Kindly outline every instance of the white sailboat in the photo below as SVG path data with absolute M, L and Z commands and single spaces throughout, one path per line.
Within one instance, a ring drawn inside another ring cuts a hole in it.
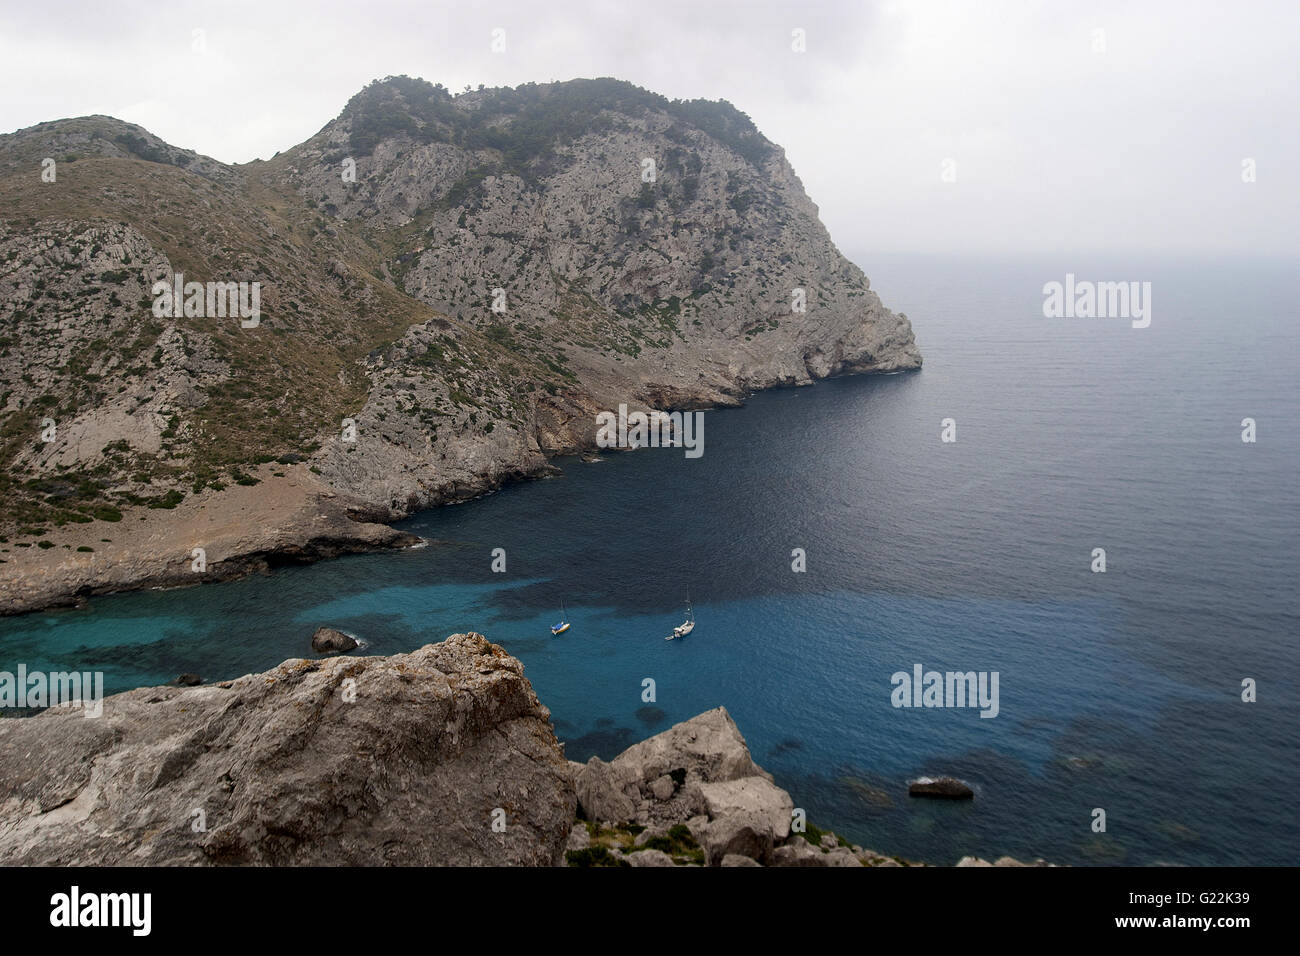
M 567 618 L 562 600 L 562 611 L 560 621 L 551 626 L 551 631 L 554 637 L 568 630 L 571 625 Z
M 686 620 L 680 625 L 674 628 L 672 635 L 665 639 L 668 640 L 683 637 L 691 633 L 695 625 L 695 620 L 692 606 L 688 593 L 687 612 Z

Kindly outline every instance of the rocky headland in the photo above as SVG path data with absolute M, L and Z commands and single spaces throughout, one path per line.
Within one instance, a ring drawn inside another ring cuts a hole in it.
M 213 684 L 143 688 L 105 698 L 101 717 L 87 719 L 81 710 L 51 709 L 30 717 L 0 718 L 0 865 L 59 865 L 840 866 L 908 866 L 914 863 L 852 844 L 796 815 L 796 803 L 752 758 L 742 734 L 723 707 L 708 711 L 629 748 L 609 762 L 570 763 L 519 661 L 478 634 L 468 633 L 397 656 L 289 660 L 271 671 Z M 993 865 L 968 856 L 957 865 Z M 1022 865 L 1006 857 L 995 865 Z
M 429 506 L 472 498 L 508 482 L 548 473 L 550 457 L 594 449 L 598 411 L 734 406 L 757 389 L 808 384 L 828 376 L 915 370 L 922 362 L 908 320 L 884 307 L 861 270 L 837 250 L 784 153 L 728 102 L 671 100 L 614 79 L 584 80 L 457 93 L 421 80 L 392 76 L 365 87 L 318 134 L 268 160 L 233 166 L 172 146 L 140 127 L 103 116 L 59 120 L 0 136 L 0 489 L 0 613 L 16 613 L 112 590 L 217 580 L 273 563 L 410 543 L 381 524 Z M 254 326 L 202 306 L 182 315 L 157 309 L 156 282 L 258 283 L 261 307 Z M 204 548 L 210 573 L 189 571 L 194 548 Z

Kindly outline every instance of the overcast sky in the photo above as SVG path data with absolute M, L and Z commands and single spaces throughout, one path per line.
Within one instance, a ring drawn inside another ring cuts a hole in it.
M 1300 258 L 1300 187 L 1296 176 L 1300 139 L 1299 2 L 1282 2 L 878 2 L 566 2 L 562 0 L 275 3 L 53 1 L 7 5 L 0 17 L 0 133 L 58 118 L 103 113 L 142 125 L 169 142 L 233 163 L 268 157 L 316 133 L 371 78 L 405 73 L 458 89 L 595 76 L 617 76 L 671 97 L 725 98 L 750 115 L 767 137 L 782 145 L 836 241 L 855 258 L 868 251 L 1100 251 Z M 1257 182 L 1243 183 L 1244 160 L 1254 160 Z M 504 29 L 505 51 L 492 52 L 493 29 Z M 805 31 L 806 52 L 792 50 L 795 29 Z

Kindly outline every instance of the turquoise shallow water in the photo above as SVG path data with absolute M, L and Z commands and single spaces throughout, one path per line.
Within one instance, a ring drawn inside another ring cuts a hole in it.
M 424 550 L 349 558 L 219 585 L 96 599 L 89 608 L 0 620 L 0 667 L 104 669 L 110 690 L 166 681 L 186 670 L 214 680 L 263 669 L 305 652 L 312 628 L 325 623 L 358 633 L 372 654 L 407 650 L 455 631 L 480 630 L 521 658 L 573 759 L 613 755 L 631 742 L 720 703 L 734 715 L 758 759 L 816 820 L 880 850 L 947 863 L 966 853 L 1046 857 L 1062 863 L 1296 863 L 1300 832 L 1284 796 L 1296 791 L 1297 659 L 1300 403 L 1294 270 L 1261 265 L 1009 263 L 870 257 L 875 285 L 887 303 L 912 315 L 927 366 L 920 374 L 840 380 L 757 396 L 743 409 L 706 413 L 704 457 L 651 449 L 591 463 L 562 459 L 563 476 L 513 486 L 482 500 L 419 514 L 402 525 L 432 540 Z M 1100 320 L 1044 320 L 1041 284 L 1091 268 L 1099 278 L 1150 278 L 1155 292 L 1151 329 Z M 919 663 L 928 669 L 999 672 L 999 716 L 982 720 L 975 709 L 895 709 L 890 676 Z M 919 774 L 952 773 L 974 784 L 976 800 L 958 805 L 909 800 L 905 782 Z M 689 588 L 699 624 L 689 639 L 665 643 Z M 1248 414 L 1259 421 L 1260 442 L 1243 446 L 1238 422 Z M 548 633 L 563 599 L 574 627 L 558 639 Z M 1241 678 L 1259 680 L 1259 703 L 1239 701 Z M 957 418 L 958 443 L 939 442 L 939 421 Z M 1089 572 L 1092 548 L 1107 548 L 1107 574 Z M 491 549 L 507 550 L 507 574 L 491 573 Z M 1107 810 L 1108 833 L 1091 832 L 1092 808 Z M 791 572 L 794 547 L 807 549 L 807 573 Z M 643 679 L 655 680 L 656 701 L 642 700 Z

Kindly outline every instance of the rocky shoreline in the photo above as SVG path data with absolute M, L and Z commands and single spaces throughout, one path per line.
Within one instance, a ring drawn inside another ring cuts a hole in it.
M 34 865 L 879 866 L 921 865 L 852 844 L 812 824 L 751 756 L 742 734 L 724 708 L 715 708 L 631 747 L 611 761 L 570 762 L 519 661 L 479 634 L 468 632 L 399 656 L 290 660 L 269 671 L 211 685 L 142 688 L 104 698 L 101 718 L 87 719 L 80 708 L 53 708 L 31 717 L 0 719 L 0 865 Z M 956 865 L 1022 865 L 1008 857 L 991 864 L 968 856 Z
M 279 472 L 262 468 L 258 485 L 232 487 L 186 500 L 174 509 L 126 508 L 118 522 L 98 521 L 46 530 L 48 546 L 11 549 L 0 566 L 0 615 L 14 615 L 56 607 L 79 606 L 92 596 L 142 589 L 184 587 L 233 579 L 282 565 L 308 563 L 341 555 L 411 547 L 421 539 L 374 520 L 364 502 L 338 494 L 317 481 L 304 466 L 289 466 Z
M 344 555 L 407 548 L 419 544 L 420 538 L 387 525 L 422 508 L 466 501 L 495 491 L 507 484 L 557 473 L 559 469 L 536 449 L 440 488 L 436 493 L 386 507 L 374 498 L 338 490 L 304 463 L 251 469 L 258 483 L 204 492 L 168 510 L 138 506 L 123 509 L 120 522 L 97 521 L 47 530 L 48 548 L 10 548 L 0 562 L 0 616 L 10 616 L 54 608 L 84 606 L 90 597 L 136 590 L 182 587 L 231 580 L 286 564 L 304 564 Z M 584 431 L 573 419 L 546 431 L 547 455 L 576 454 L 596 451 L 594 414 Z M 692 408 L 738 407 L 743 399 L 716 395 L 680 405 Z M 204 550 L 205 570 L 194 571 L 194 547 Z M 808 386 L 811 381 L 798 384 L 768 383 L 764 388 Z M 599 449 L 605 455 L 621 449 Z

